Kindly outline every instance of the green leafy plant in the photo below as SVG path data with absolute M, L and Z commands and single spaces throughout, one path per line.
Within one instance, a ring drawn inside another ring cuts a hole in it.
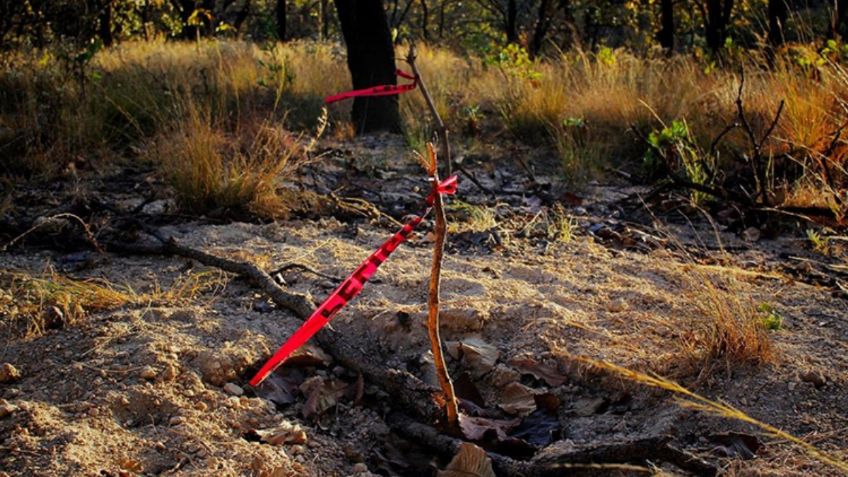
M 649 147 L 643 158 L 644 165 L 652 176 L 663 170 L 674 174 L 676 170 L 683 170 L 687 179 L 693 183 L 700 185 L 710 185 L 712 178 L 711 172 L 715 166 L 715 160 L 710 154 L 703 151 L 693 139 L 686 121 L 681 120 L 673 120 L 670 126 L 663 125 L 663 129 L 655 129 L 648 135 L 647 140 Z M 692 190 L 690 194 L 690 200 L 695 205 L 701 205 L 711 200 L 711 196 L 702 191 Z
M 536 69 L 536 64 L 530 57 L 528 51 L 524 48 L 516 44 L 509 44 L 496 53 L 485 58 L 484 62 L 488 65 L 496 66 L 509 76 L 530 80 L 539 80 L 542 76 L 541 72 Z
M 812 246 L 814 251 L 826 255 L 828 255 L 830 251 L 830 238 L 813 229 L 807 229 L 806 234 L 809 241 Z
M 757 305 L 757 310 L 760 314 L 762 323 L 767 330 L 774 331 L 780 330 L 782 328 L 783 318 L 770 303 L 764 302 Z

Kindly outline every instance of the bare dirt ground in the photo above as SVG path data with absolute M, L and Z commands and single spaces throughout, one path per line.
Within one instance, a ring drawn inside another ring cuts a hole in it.
M 505 157 L 491 156 L 467 154 L 462 166 L 498 196 L 493 201 L 463 176 L 459 199 L 491 207 L 451 210 L 453 224 L 443 274 L 443 334 L 452 372 L 467 412 L 513 422 L 505 432 L 516 440 L 481 438 L 486 446 L 519 459 L 537 458 L 557 449 L 667 435 L 680 447 L 713 463 L 727 475 L 841 475 L 789 444 L 760 435 L 753 426 L 681 408 L 671 395 L 582 366 L 573 357 L 584 356 L 671 376 L 705 396 L 725 401 L 842 459 L 848 459 L 848 296 L 824 272 L 846 260 L 814 254 L 790 233 L 744 241 L 744 229 L 689 222 L 663 210 L 659 226 L 633 197 L 648 191 L 633 187 L 590 185 L 576 195 L 566 193 L 540 168 L 531 187 L 525 170 Z M 0 268 L 39 275 L 49 269 L 79 279 L 104 279 L 140 292 L 168 288 L 185 276 L 207 273 L 220 278 L 192 301 L 180 304 L 151 301 L 90 313 L 82 320 L 27 337 L 8 329 L 0 353 L 0 361 L 14 368 L 0 386 L 0 476 L 194 475 L 241 476 L 431 475 L 450 458 L 398 433 L 391 422 L 396 399 L 314 347 L 276 373 L 274 389 L 252 389 L 245 383 L 265 358 L 296 329 L 301 321 L 240 279 L 178 257 L 101 254 L 46 232 L 0 255 Z M 163 230 L 184 244 L 221 256 L 252 261 L 269 270 L 290 262 L 305 265 L 330 276 L 344 277 L 397 228 L 384 218 L 309 218 L 307 213 L 277 223 L 234 222 L 211 218 L 161 217 L 161 200 L 147 205 Z M 435 383 L 424 322 L 431 251 L 426 226 L 416 238 L 400 248 L 331 326 L 384 364 Z M 329 143 L 321 168 L 308 169 L 292 187 L 365 198 L 396 218 L 420 211 L 425 184 L 399 144 L 375 137 L 351 146 Z M 773 308 L 783 318 L 781 329 L 769 332 L 773 358 L 761 365 L 703 361 L 696 337 L 712 306 L 733 300 Z M 130 209 L 148 194 L 115 181 L 72 182 L 52 185 L 52 203 L 23 190 L 14 204 L 46 216 L 80 193 Z M 324 298 L 339 282 L 294 269 L 281 274 L 288 289 Z M 582 469 L 583 475 L 690 475 L 669 464 L 642 461 L 640 470 Z M 555 218 L 549 201 L 566 197 L 565 222 Z M 7 289 L 0 318 L 12 316 L 16 298 Z

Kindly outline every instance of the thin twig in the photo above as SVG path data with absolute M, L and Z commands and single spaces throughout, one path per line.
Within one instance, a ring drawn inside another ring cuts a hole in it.
M 440 115 L 421 75 L 415 63 L 416 57 L 416 50 L 413 43 L 409 48 L 406 60 L 410 66 L 416 79 L 419 88 L 429 109 L 435 123 L 436 132 L 439 138 L 440 146 L 440 155 L 442 159 L 446 164 L 447 177 L 452 174 L 452 163 L 450 145 L 448 139 L 448 130 Z
M 296 268 L 308 273 L 310 273 L 319 277 L 339 282 L 343 281 L 343 278 L 323 273 L 312 268 L 306 265 L 301 264 L 297 263 L 289 263 L 278 268 L 270 272 L 269 271 L 269 275 L 274 276 L 288 270 Z
M 30 227 L 29 229 L 22 233 L 0 248 L 0 252 L 4 252 L 13 245 L 38 229 L 59 219 L 64 218 L 68 218 L 76 220 L 82 227 L 86 238 L 98 253 L 104 253 L 103 249 L 97 241 L 88 224 L 77 215 L 70 213 L 61 213 L 46 218 L 46 219 Z

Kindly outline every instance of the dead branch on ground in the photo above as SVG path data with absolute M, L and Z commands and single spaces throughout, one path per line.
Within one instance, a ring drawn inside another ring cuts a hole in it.
M 315 335 L 318 344 L 330 354 L 340 365 L 359 372 L 366 378 L 397 398 L 398 402 L 410 409 L 418 416 L 429 422 L 436 422 L 443 413 L 436 404 L 439 393 L 437 389 L 423 382 L 409 372 L 387 367 L 384 363 L 375 359 L 375 353 L 370 349 L 363 349 L 360 343 L 355 343 L 344 335 L 325 327 Z M 157 231 L 149 231 L 150 235 L 157 240 L 143 244 L 130 244 L 118 242 L 107 243 L 109 250 L 126 253 L 150 255 L 176 255 L 194 260 L 204 265 L 215 267 L 240 276 L 268 295 L 276 305 L 291 312 L 300 319 L 305 319 L 310 316 L 315 306 L 311 296 L 286 290 L 279 286 L 269 274 L 250 262 L 234 260 L 217 256 L 182 244 L 173 237 L 167 237 Z

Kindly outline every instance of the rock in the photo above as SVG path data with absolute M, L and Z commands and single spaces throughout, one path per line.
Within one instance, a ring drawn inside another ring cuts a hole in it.
M 175 208 L 173 201 L 169 200 L 160 199 L 151 202 L 145 205 L 142 209 L 142 214 L 153 215 L 162 215 L 167 213 Z
M 179 371 L 176 365 L 172 363 L 167 363 L 163 369 L 162 373 L 158 376 L 164 381 L 171 381 L 175 379 L 178 375 Z
M 366 464 L 361 462 L 360 462 L 353 465 L 352 470 L 353 474 L 358 474 L 362 473 L 369 472 L 369 470 Z
M 0 419 L 6 418 L 19 410 L 19 407 L 4 400 L 0 400 Z
M 241 396 L 244 394 L 244 390 L 235 383 L 229 382 L 223 386 L 223 391 L 230 395 L 237 396 Z
M 158 373 L 157 373 L 156 369 L 151 366 L 146 366 L 141 370 L 140 375 L 140 377 L 147 380 L 151 380 L 155 379 Z
M 0 383 L 4 384 L 13 382 L 21 378 L 21 374 L 19 370 L 9 363 L 3 363 L 0 367 Z
M 620 298 L 608 301 L 606 305 L 607 311 L 615 313 L 621 312 L 627 309 L 628 306 L 626 301 Z
M 173 426 L 177 426 L 182 424 L 186 421 L 183 417 L 179 416 L 172 416 L 169 421 L 169 425 Z
M 231 357 L 211 350 L 206 350 L 199 353 L 195 359 L 195 363 L 204 381 L 217 386 L 222 386 L 227 382 L 236 379 L 238 375 L 237 365 Z
M 814 370 L 809 370 L 811 371 L 806 371 L 800 374 L 800 379 L 805 382 L 813 384 L 817 388 L 821 387 L 825 385 L 827 380 L 825 376 L 821 373 Z

